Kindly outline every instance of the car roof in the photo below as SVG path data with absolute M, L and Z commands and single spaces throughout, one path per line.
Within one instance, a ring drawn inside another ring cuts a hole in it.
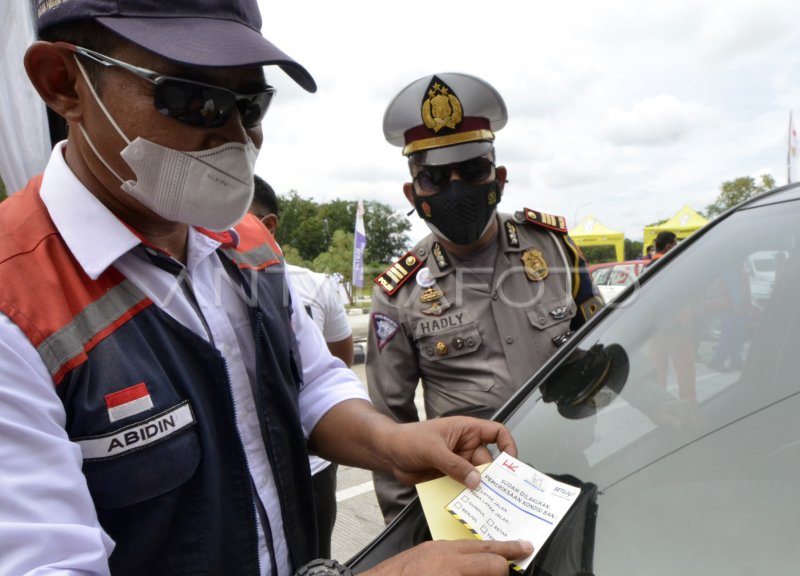
M 590 272 L 598 269 L 617 266 L 620 265 L 643 265 L 648 261 L 644 260 L 625 260 L 625 261 L 590 264 L 589 269 Z

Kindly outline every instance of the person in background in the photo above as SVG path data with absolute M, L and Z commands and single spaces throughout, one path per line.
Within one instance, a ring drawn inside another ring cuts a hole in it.
M 308 314 L 321 331 L 331 353 L 342 360 L 350 368 L 353 364 L 353 343 L 352 330 L 348 321 L 345 309 L 338 294 L 338 281 L 332 276 L 318 273 L 303 267 L 287 264 L 286 267 L 291 281 L 301 298 Z M 262 221 L 274 236 L 279 224 L 279 204 L 274 189 L 264 180 L 256 174 L 254 198 L 250 212 Z
M 697 402 L 696 381 L 695 326 L 695 319 L 692 305 L 688 304 L 676 310 L 668 312 L 651 340 L 650 349 L 657 385 L 666 390 L 668 386 L 668 371 L 671 363 L 677 380 L 679 398 L 696 407 Z M 655 242 L 656 252 L 645 268 L 655 265 L 663 256 L 677 245 L 677 236 L 672 231 L 662 231 L 657 236 Z
M 402 185 L 403 194 L 432 232 L 375 279 L 366 362 L 368 389 L 374 406 L 400 423 L 419 420 L 414 394 L 421 379 L 427 419 L 458 412 L 490 417 L 569 337 L 604 305 L 590 277 L 584 257 L 567 233 L 564 218 L 521 207 L 513 214 L 497 212 L 506 185 L 507 169 L 496 162 L 495 133 L 506 125 L 507 111 L 502 96 L 490 84 L 470 74 L 442 73 L 423 77 L 404 87 L 388 106 L 383 121 L 384 136 L 392 144 L 401 147 L 410 171 L 410 181 Z M 414 497 L 414 488 L 403 486 L 388 475 L 375 473 L 376 495 L 387 523 Z
M 649 262 L 645 263 L 645 268 L 649 267 L 652 265 L 665 255 L 668 251 L 677 246 L 677 238 L 675 233 L 670 231 L 661 231 L 656 238 L 654 248 L 655 251 L 652 256 Z
M 286 269 L 288 280 L 301 300 L 304 308 L 322 334 L 331 353 L 345 363 L 349 368 L 353 363 L 353 345 L 352 330 L 348 321 L 345 310 L 336 292 L 336 286 L 329 277 L 302 267 L 287 264 Z M 321 557 L 331 557 L 331 541 L 336 519 L 336 491 L 337 465 L 311 454 L 310 459 L 315 505 L 319 535 L 319 553 Z M 256 174 L 253 202 L 249 211 L 263 222 L 273 236 L 279 224 L 279 209 L 277 197 L 273 188 L 263 179 Z
M 280 250 L 264 225 L 248 213 L 253 194 L 255 161 L 263 140 L 261 122 L 275 93 L 263 73 L 266 65 L 278 66 L 309 92 L 317 88 L 309 72 L 263 37 L 257 0 L 125 0 L 35 0 L 39 39 L 25 52 L 25 70 L 42 101 L 69 123 L 68 138 L 55 146 L 45 170 L 0 205 L 0 572 L 4 576 L 45 573 L 132 576 L 159 574 L 348 574 L 349 569 L 318 556 L 308 451 L 331 461 L 392 473 L 409 484 L 445 474 L 475 489 L 481 480 L 476 465 L 492 460 L 489 443 L 516 456 L 516 444 L 500 423 L 462 417 L 403 426 L 375 410 L 355 374 L 331 354 L 285 278 Z M 507 575 L 508 561 L 532 554 L 530 542 L 425 542 L 362 573 L 371 576 L 408 574 Z

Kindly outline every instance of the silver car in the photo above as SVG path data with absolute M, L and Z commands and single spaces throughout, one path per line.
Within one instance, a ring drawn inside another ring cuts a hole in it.
M 525 573 L 555 576 L 770 575 L 798 573 L 800 497 L 800 185 L 782 188 L 736 207 L 670 252 L 577 334 L 493 417 L 508 424 L 519 446 L 519 458 L 539 470 L 582 488 L 580 497 Z M 419 503 L 415 501 L 371 544 L 347 563 L 357 572 L 430 537 Z M 768 275 L 753 273 L 755 261 Z

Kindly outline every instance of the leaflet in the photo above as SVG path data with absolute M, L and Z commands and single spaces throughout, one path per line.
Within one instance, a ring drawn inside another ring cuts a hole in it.
M 444 508 L 463 524 L 476 538 L 487 540 L 528 540 L 534 545 L 534 552 L 527 558 L 511 563 L 511 567 L 518 571 L 524 571 L 580 494 L 580 488 L 560 482 L 503 452 L 482 472 L 480 485 L 476 490 L 465 489 Z

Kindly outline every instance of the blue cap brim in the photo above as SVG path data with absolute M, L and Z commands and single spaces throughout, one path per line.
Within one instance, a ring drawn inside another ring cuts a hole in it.
M 316 92 L 317 87 L 313 78 L 307 70 L 266 39 L 256 30 L 236 21 L 209 18 L 189 17 L 130 18 L 98 17 L 96 21 L 128 40 L 171 61 L 186 65 L 204 67 L 237 67 L 277 65 L 303 88 L 309 92 Z

